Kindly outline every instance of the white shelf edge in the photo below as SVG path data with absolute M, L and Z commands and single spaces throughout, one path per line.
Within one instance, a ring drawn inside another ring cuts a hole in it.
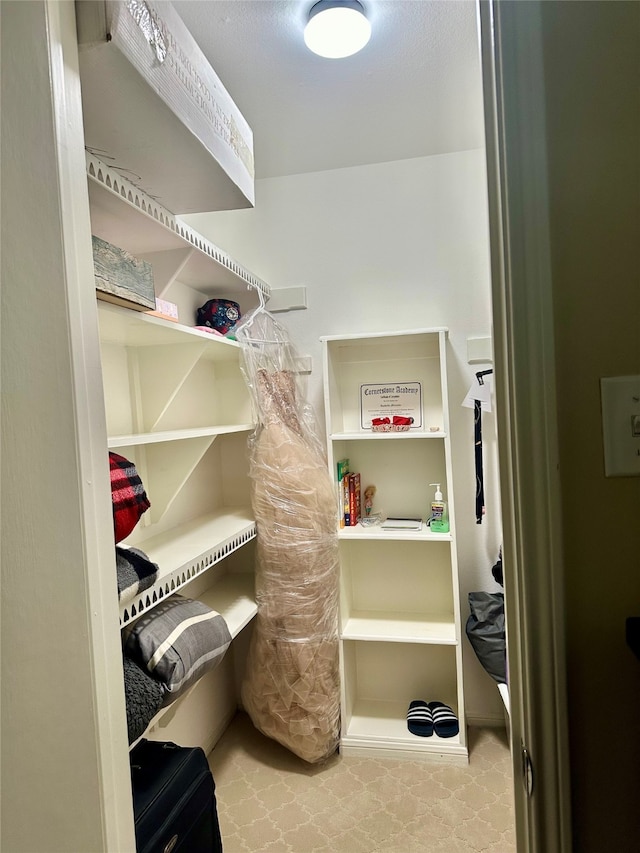
M 394 432 L 351 432 L 331 433 L 328 438 L 332 441 L 347 441 L 376 440 L 443 439 L 447 436 L 445 431 L 432 432 L 414 430 L 416 431 Z
M 431 335 L 442 332 L 448 333 L 448 327 L 433 327 L 431 328 L 421 328 L 398 331 L 370 332 L 354 334 L 336 335 L 320 336 L 319 340 L 323 342 L 338 341 L 363 340 L 380 338 L 399 337 L 406 337 L 416 335 Z
M 354 612 L 344 620 L 341 635 L 342 641 L 388 642 L 411 643 L 437 645 L 457 645 L 456 629 L 453 617 L 449 620 L 438 619 L 432 614 L 390 612 L 383 614 L 372 612 Z
M 165 229 L 167 233 L 175 235 L 187 246 L 194 248 L 206 256 L 213 262 L 231 273 L 243 282 L 261 292 L 268 299 L 270 295 L 270 286 L 250 272 L 226 253 L 156 201 L 118 172 L 107 165 L 91 152 L 85 151 L 87 177 L 106 192 L 156 224 L 159 229 Z
M 195 328 L 141 311 L 137 311 L 100 300 L 98 300 L 100 327 L 100 341 L 104 344 L 113 344 L 137 347 L 185 342 L 205 344 L 210 350 L 211 357 L 238 358 L 241 348 L 240 344 L 228 338 L 201 331 Z M 132 335 L 124 334 L 131 329 L 135 330 Z
M 185 585 L 208 570 L 256 536 L 256 524 L 247 508 L 226 508 L 201 517 L 134 545 L 148 555 L 151 561 L 159 565 L 160 575 L 154 584 L 127 603 L 120 603 L 120 627 L 124 626 L 157 605 L 158 602 L 180 590 Z
M 153 433 L 127 434 L 112 436 L 108 438 L 108 448 L 135 446 L 157 443 L 179 441 L 208 436 L 216 436 L 249 431 L 254 428 L 254 424 L 248 423 L 218 426 L 161 431 Z
M 444 764 L 467 765 L 469 761 L 469 753 L 467 747 L 459 743 L 451 743 L 444 739 L 434 736 L 422 739 L 427 742 L 423 744 L 401 740 L 377 740 L 365 737 L 354 736 L 347 734 L 342 737 L 340 743 L 340 753 L 345 756 L 350 756 L 356 758 L 386 758 L 400 760 L 427 760 Z
M 348 727 L 346 734 L 342 737 L 341 744 L 345 746 L 374 746 L 378 749 L 387 747 L 391 750 L 398 748 L 418 752 L 427 752 L 431 751 L 438 752 L 467 753 L 467 748 L 461 744 L 459 735 L 449 738 L 442 738 L 435 734 L 429 737 L 420 739 L 407 731 L 407 737 L 402 736 L 391 738 L 369 734 L 359 734 Z

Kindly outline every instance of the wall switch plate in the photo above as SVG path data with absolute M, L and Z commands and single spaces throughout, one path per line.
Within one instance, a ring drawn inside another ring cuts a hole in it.
M 301 286 L 278 288 L 272 288 L 267 308 L 270 313 L 275 313 L 296 310 L 307 309 L 307 299 L 306 286 L 302 285 Z
M 300 375 L 308 375 L 312 373 L 312 356 L 297 356 L 294 362 L 295 372 Z
M 467 338 L 467 359 L 469 364 L 489 364 L 493 362 L 492 341 L 491 337 L 471 337 Z
M 608 377 L 601 379 L 601 394 L 605 468 L 605 476 L 640 476 L 640 375 L 638 376 Z

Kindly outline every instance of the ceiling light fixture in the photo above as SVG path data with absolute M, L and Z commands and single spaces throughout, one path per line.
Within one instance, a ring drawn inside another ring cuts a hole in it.
M 368 43 L 371 33 L 371 25 L 366 16 L 363 5 L 357 0 L 320 0 L 310 8 L 309 19 L 304 32 L 305 43 L 309 49 L 320 56 L 327 58 L 343 58 L 357 53 Z

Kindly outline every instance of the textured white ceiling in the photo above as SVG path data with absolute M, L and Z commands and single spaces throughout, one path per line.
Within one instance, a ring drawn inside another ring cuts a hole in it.
M 474 0 L 362 0 L 374 29 L 369 44 L 361 53 L 345 59 L 329 60 L 315 56 L 304 45 L 302 33 L 308 10 L 316 0 L 174 0 L 175 6 L 254 132 L 256 177 L 263 178 L 367 164 L 463 150 L 483 146 L 481 85 Z

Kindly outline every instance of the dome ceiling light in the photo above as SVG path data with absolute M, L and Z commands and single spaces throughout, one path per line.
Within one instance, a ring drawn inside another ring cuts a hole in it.
M 356 0 L 320 0 L 310 8 L 309 19 L 304 32 L 305 43 L 311 51 L 325 58 L 343 58 L 357 53 L 368 43 L 371 33 L 371 25 L 366 16 L 363 5 Z

